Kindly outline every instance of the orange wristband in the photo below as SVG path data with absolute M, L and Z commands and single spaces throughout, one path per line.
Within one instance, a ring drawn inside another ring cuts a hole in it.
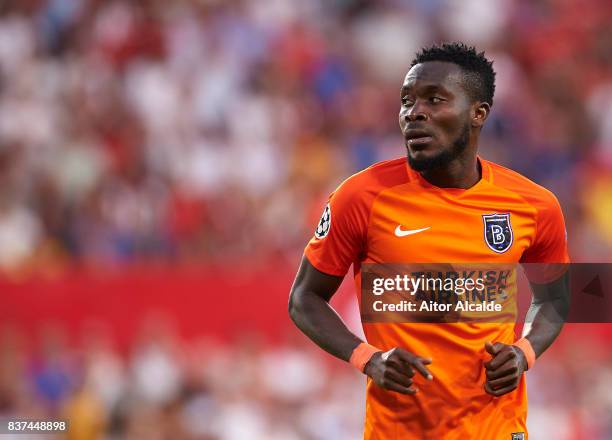
M 383 351 L 375 347 L 366 343 L 362 342 L 354 349 L 349 360 L 350 364 L 352 365 L 360 371 L 364 373 L 364 368 L 367 363 L 375 353 Z
M 536 355 L 531 344 L 527 338 L 521 338 L 512 345 L 516 346 L 522 350 L 526 358 L 528 366 L 528 370 L 532 368 L 535 363 L 536 359 Z

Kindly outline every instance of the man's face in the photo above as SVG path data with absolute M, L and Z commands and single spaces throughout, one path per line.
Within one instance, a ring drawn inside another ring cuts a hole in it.
M 401 91 L 401 107 L 399 115 L 399 125 L 404 136 L 410 166 L 417 171 L 425 171 L 445 165 L 463 154 L 468 145 L 471 127 L 471 102 L 462 84 L 462 68 L 452 63 L 435 61 L 417 64 L 407 73 Z

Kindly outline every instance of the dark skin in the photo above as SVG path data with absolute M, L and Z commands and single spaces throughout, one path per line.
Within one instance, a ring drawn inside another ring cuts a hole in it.
M 528 339 L 535 353 L 537 358 L 549 347 L 559 334 L 568 315 L 570 302 L 569 277 L 567 272 L 558 279 L 553 282 L 545 284 L 530 284 L 533 295 L 532 303 L 526 317 L 526 323 L 523 330 L 523 336 Z M 493 358 L 484 364 L 486 372 L 485 392 L 497 397 L 515 390 L 518 386 L 523 372 L 527 370 L 527 361 L 522 350 L 512 345 L 486 342 L 485 349 Z
M 400 92 L 401 106 L 399 116 L 400 129 L 405 138 L 408 157 L 416 161 L 431 160 L 453 150 L 453 143 L 459 138 L 464 127 L 468 128 L 467 144 L 461 154 L 449 162 L 440 166 L 420 171 L 422 177 L 435 186 L 443 188 L 470 188 L 480 180 L 480 172 L 477 161 L 477 148 L 480 131 L 490 112 L 490 106 L 487 102 L 471 101 L 463 85 L 463 73 L 460 67 L 452 63 L 444 62 L 428 62 L 415 65 L 406 75 Z M 421 134 L 429 134 L 430 142 L 413 142 L 410 138 L 412 133 Z
M 417 63 L 406 75 L 401 91 L 400 128 L 405 139 L 409 161 L 418 167 L 429 162 L 436 165 L 419 169 L 420 174 L 433 185 L 444 188 L 470 188 L 480 180 L 481 174 L 476 156 L 480 131 L 490 112 L 490 105 L 470 98 L 463 81 L 463 73 L 460 67 L 452 63 L 436 62 Z M 362 341 L 350 331 L 329 303 L 344 278 L 321 273 L 304 256 L 290 293 L 289 313 L 293 321 L 310 339 L 327 352 L 347 362 L 353 351 Z M 524 334 L 531 343 L 537 356 L 547 349 L 560 332 L 568 306 L 569 291 L 566 280 L 562 279 L 546 285 L 532 285 L 534 297 L 527 319 L 533 324 L 526 327 Z M 427 366 L 432 360 L 398 347 L 388 351 L 376 353 L 365 366 L 364 372 L 381 388 L 405 394 L 415 394 L 418 390 L 412 382 L 416 373 L 430 380 L 434 379 Z M 524 353 L 515 346 L 499 343 L 486 343 L 484 348 L 491 356 L 491 360 L 485 363 L 486 376 L 485 391 L 496 397 L 511 392 L 516 388 L 527 365 Z
M 296 326 L 320 347 L 329 353 L 343 360 L 348 362 L 353 351 L 362 341 L 349 330 L 339 316 L 330 305 L 329 301 L 340 285 L 343 278 L 326 274 L 318 271 L 304 256 L 291 290 L 289 305 L 289 313 Z M 416 372 L 427 378 L 434 378 L 426 367 L 432 361 L 397 347 L 384 353 L 376 353 L 366 365 L 364 372 L 379 386 L 386 389 L 404 394 L 415 394 L 418 390 L 413 386 L 413 377 Z

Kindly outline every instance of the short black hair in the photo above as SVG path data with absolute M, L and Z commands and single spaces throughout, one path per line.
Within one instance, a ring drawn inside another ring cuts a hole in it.
M 416 55 L 411 64 L 410 68 L 423 62 L 436 61 L 451 62 L 461 67 L 464 72 L 464 80 L 466 91 L 473 101 L 488 102 L 492 107 L 495 88 L 495 72 L 492 66 L 494 63 L 486 58 L 484 52 L 477 52 L 473 46 L 468 46 L 463 43 L 457 42 L 444 43 L 423 48 Z

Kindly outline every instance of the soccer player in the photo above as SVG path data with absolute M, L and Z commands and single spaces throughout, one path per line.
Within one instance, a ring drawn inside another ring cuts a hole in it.
M 290 294 L 289 311 L 292 320 L 306 335 L 327 352 L 354 365 L 368 377 L 364 439 L 483 439 L 518 440 L 527 438 L 526 421 L 527 403 L 524 373 L 558 336 L 564 321 L 550 317 L 566 315 L 569 305 L 568 277 L 563 268 L 549 270 L 543 279 L 530 278 L 533 296 L 522 338 L 516 341 L 513 324 L 489 323 L 363 323 L 367 344 L 349 331 L 329 303 L 351 264 L 358 293 L 361 287 L 361 268 L 364 263 L 442 262 L 569 263 L 564 222 L 558 201 L 552 193 L 515 172 L 477 156 L 479 134 L 492 108 L 496 77 L 490 60 L 473 48 L 456 42 L 426 48 L 416 55 L 401 87 L 399 121 L 408 156 L 374 165 L 348 178 L 332 193 L 314 235 L 307 247 Z

